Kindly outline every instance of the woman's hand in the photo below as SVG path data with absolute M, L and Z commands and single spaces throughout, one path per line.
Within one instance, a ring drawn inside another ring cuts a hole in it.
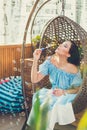
M 39 60 L 42 50 L 40 49 L 36 49 L 33 54 L 33 56 L 35 60 Z
M 53 90 L 53 94 L 56 96 L 60 96 L 68 94 L 75 94 L 79 92 L 80 87 L 79 86 L 73 89 L 69 89 L 67 90 L 59 89 L 57 88 Z
M 64 90 L 56 88 L 56 89 L 53 90 L 53 94 L 56 96 L 60 96 L 65 95 L 65 94 Z

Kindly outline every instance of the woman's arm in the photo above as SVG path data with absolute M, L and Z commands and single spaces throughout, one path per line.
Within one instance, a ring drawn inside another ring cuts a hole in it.
M 65 90 L 64 91 L 65 95 L 66 93 L 69 94 L 74 94 L 78 93 L 78 92 L 80 88 L 81 87 L 76 87 L 76 88 Z
M 81 87 L 79 87 L 75 88 L 66 90 L 60 89 L 55 89 L 53 90 L 53 94 L 56 96 L 60 96 L 68 94 L 74 94 L 78 93 L 78 92 L 80 88 Z
M 40 72 L 39 74 L 37 67 L 38 69 L 38 61 L 40 57 L 41 53 L 41 49 L 36 49 L 33 54 L 33 62 L 31 70 L 31 82 L 33 83 L 35 83 L 39 82 L 43 77 L 44 79 L 44 74 L 43 76 Z

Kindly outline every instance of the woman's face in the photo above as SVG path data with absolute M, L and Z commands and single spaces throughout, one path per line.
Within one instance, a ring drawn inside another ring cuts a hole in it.
M 66 41 L 64 42 L 58 46 L 58 47 L 55 51 L 55 53 L 59 55 L 63 55 L 69 57 L 70 56 L 69 51 L 71 47 L 71 42 L 70 41 Z

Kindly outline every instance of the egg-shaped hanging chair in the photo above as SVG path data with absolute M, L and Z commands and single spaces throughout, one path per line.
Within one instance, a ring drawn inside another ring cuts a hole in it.
M 80 48 L 82 45 L 84 56 L 84 58 L 83 58 L 85 66 L 87 63 L 87 33 L 81 26 L 72 20 L 67 17 L 63 15 L 60 16 L 56 17 L 48 21 L 42 32 L 41 36 L 40 43 L 39 47 L 45 47 L 50 46 L 47 50 L 43 51 L 42 55 L 41 56 L 41 61 L 45 59 L 46 56 L 51 55 L 55 52 L 54 51 L 58 45 L 62 43 L 63 41 L 67 40 L 71 40 L 75 41 L 75 42 Z M 85 72 L 83 78 L 83 83 L 79 92 L 77 96 L 73 102 L 72 102 L 74 113 L 76 114 L 80 112 L 86 108 L 87 106 L 87 75 Z M 24 45 L 26 40 L 26 36 L 30 21 L 28 21 L 26 27 L 25 31 L 24 40 L 23 38 L 22 61 L 23 59 L 22 66 L 22 70 L 24 70 L 23 67 L 24 69 Z M 49 79 L 48 77 L 42 80 L 41 81 L 39 85 L 44 86 L 44 82 L 46 87 L 50 86 L 49 85 Z M 22 76 L 24 96 L 26 95 L 25 88 L 24 82 L 25 84 L 24 75 L 24 71 L 22 72 Z M 62 0 L 63 2 L 62 11 L 64 11 L 64 0 Z M 28 20 L 31 18 L 29 16 L 29 18 Z M 49 1 L 51 0 L 47 0 Z
M 83 61 L 84 59 L 84 64 L 86 64 L 87 62 L 87 50 L 86 52 L 87 48 L 87 42 L 86 40 L 87 36 L 87 32 L 78 24 L 72 20 L 65 16 L 59 16 L 49 21 L 44 28 L 44 29 L 41 35 L 40 46 L 41 47 L 45 47 L 49 45 L 52 45 L 47 49 L 46 49 L 45 53 L 46 54 L 42 53 L 42 58 L 44 54 L 44 59 L 47 55 L 51 55 L 53 54 L 56 47 L 64 41 L 67 40 L 71 40 L 76 42 L 74 43 L 76 43 L 78 47 L 82 47 L 83 49 L 84 56 Z M 85 73 L 83 80 L 83 83 L 81 88 L 76 98 L 75 99 L 72 104 L 73 104 L 74 113 L 76 114 L 80 112 L 84 109 L 86 108 L 87 104 L 87 78 Z

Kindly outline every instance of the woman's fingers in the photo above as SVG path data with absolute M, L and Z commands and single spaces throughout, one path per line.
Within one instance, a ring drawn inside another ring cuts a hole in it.
M 64 90 L 60 89 L 55 89 L 54 91 L 53 89 L 53 93 L 55 96 L 59 96 L 64 95 Z
M 33 57 L 38 60 L 40 57 L 42 50 L 40 49 L 36 49 L 33 54 Z

